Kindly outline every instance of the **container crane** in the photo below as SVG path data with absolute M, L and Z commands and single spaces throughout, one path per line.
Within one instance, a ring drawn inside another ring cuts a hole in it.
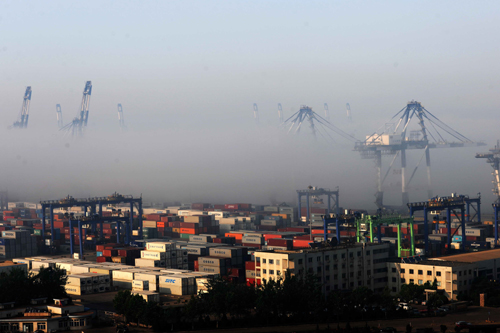
M 346 109 L 347 117 L 349 122 L 352 122 L 351 108 L 349 103 L 346 103 Z
M 491 164 L 493 171 L 492 173 L 493 177 L 492 184 L 493 182 L 493 192 L 496 198 L 495 203 L 500 204 L 500 170 L 499 172 L 500 166 L 500 140 L 498 140 L 496 145 L 494 148 L 490 149 L 488 153 L 477 153 L 475 158 L 482 158 L 487 159 L 487 163 Z
M 29 109 L 31 98 L 32 92 L 31 85 L 26 88 L 25 94 L 23 99 L 23 103 L 19 118 L 18 119 L 13 125 L 12 127 L 15 128 L 27 128 L 29 116 Z
M 254 103 L 253 106 L 254 114 L 254 118 L 257 124 L 258 123 L 259 123 L 258 111 L 258 107 L 256 103 Z
M 90 100 L 92 89 L 92 85 L 91 81 L 87 81 L 84 90 L 79 114 L 68 124 L 59 129 L 64 130 L 71 131 L 73 135 L 83 135 L 83 131 L 86 127 L 88 122 Z
M 282 107 L 281 103 L 278 103 L 278 114 L 280 123 L 283 123 L 283 114 Z
M 322 117 L 313 111 L 311 107 L 302 104 L 299 111 L 295 113 L 284 122 L 283 126 L 288 129 L 288 133 L 292 133 L 296 134 L 300 133 L 301 126 L 304 121 L 308 121 L 313 135 L 316 139 L 316 133 L 318 133 L 324 138 L 333 142 L 336 142 L 331 135 L 331 132 L 334 132 L 339 135 L 351 141 L 358 141 L 355 137 L 347 133 L 334 125 L 326 119 Z
M 324 103 L 325 117 L 328 120 L 330 120 L 330 117 L 328 105 L 327 103 Z
M 118 115 L 119 125 L 122 130 L 124 130 L 126 127 L 124 121 L 124 119 L 122 105 L 120 104 L 117 105 L 118 109 Z
M 374 159 L 377 171 L 377 189 L 375 202 L 380 209 L 386 209 L 405 210 L 409 200 L 408 187 L 418 168 L 418 163 L 408 179 L 406 171 L 406 150 L 424 150 L 420 162 L 425 156 L 427 168 L 427 181 L 428 197 L 432 198 L 430 148 L 459 148 L 475 146 L 484 146 L 484 143 L 472 141 L 443 122 L 423 107 L 421 103 L 416 101 L 409 101 L 406 106 L 390 119 L 392 120 L 400 116 L 396 127 L 386 125 L 384 131 L 367 135 L 365 141 L 355 143 L 354 150 L 361 153 L 362 158 Z M 383 195 L 382 186 L 398 155 L 400 155 L 401 162 L 402 206 L 393 206 L 383 205 Z M 394 155 L 392 162 L 382 179 L 382 155 Z M 411 136 L 407 135 L 412 118 L 418 118 L 418 131 L 422 135 L 415 135 L 415 130 Z M 427 121 L 430 127 L 425 126 Z
M 56 104 L 56 113 L 57 117 L 58 127 L 61 128 L 65 125 L 63 125 L 63 120 L 61 107 L 60 104 Z

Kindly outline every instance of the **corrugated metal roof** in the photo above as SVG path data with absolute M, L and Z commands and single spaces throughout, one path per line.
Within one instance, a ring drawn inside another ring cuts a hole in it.
M 460 254 L 435 258 L 432 260 L 458 261 L 456 262 L 475 262 L 496 259 L 500 259 L 500 249 L 493 249 L 489 250 L 474 252 Z

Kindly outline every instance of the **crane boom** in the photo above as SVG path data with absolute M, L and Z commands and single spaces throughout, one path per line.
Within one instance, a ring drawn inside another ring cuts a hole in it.
M 13 125 L 14 128 L 27 128 L 29 116 L 29 109 L 31 98 L 32 92 L 31 85 L 26 88 L 25 94 L 23 99 L 23 103 L 19 119 Z
M 63 123 L 62 112 L 60 104 L 56 104 L 56 113 L 57 117 L 58 127 L 61 128 L 63 127 Z
M 92 89 L 92 85 L 91 81 L 87 81 L 84 89 L 83 94 L 80 113 L 80 127 L 85 127 L 87 126 L 89 111 L 90 100 Z

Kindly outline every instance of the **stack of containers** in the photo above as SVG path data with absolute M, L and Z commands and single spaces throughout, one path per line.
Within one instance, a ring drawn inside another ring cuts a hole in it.
M 111 287 L 110 277 L 106 274 L 81 273 L 81 274 L 69 275 L 65 287 L 67 294 L 78 295 L 89 294 L 110 291 Z
M 246 261 L 245 264 L 245 276 L 247 285 L 250 286 L 255 284 L 256 275 L 255 270 L 255 262 L 253 261 Z
M 148 283 L 148 290 L 151 291 L 158 291 L 159 279 L 160 276 L 164 275 L 164 273 L 154 272 L 148 271 L 150 272 L 137 273 L 134 275 L 135 279 L 145 281 L 149 282 Z
M 2 236 L 0 239 L 0 260 L 5 260 L 20 257 L 32 256 L 37 254 L 36 236 L 31 236 L 30 232 L 26 230 L 6 230 L 2 232 Z
M 222 276 L 227 276 L 227 270 L 231 268 L 231 258 L 225 258 L 208 256 L 206 257 L 199 257 L 197 262 L 198 268 L 197 266 L 199 272 L 203 272 L 207 273 L 216 274 Z
M 188 269 L 188 251 L 181 249 L 177 249 L 174 243 L 168 242 L 148 242 L 146 245 L 146 250 L 141 250 L 141 258 L 135 260 L 135 266 L 142 267 L 160 267 L 184 269 Z
M 132 289 L 133 281 L 135 278 L 135 274 L 147 272 L 147 270 L 141 269 L 127 269 L 125 270 L 113 270 L 112 276 L 113 286 L 116 287 L 126 289 Z
M 132 291 L 149 291 L 149 280 L 134 279 L 132 282 Z M 139 272 L 138 274 L 140 274 Z

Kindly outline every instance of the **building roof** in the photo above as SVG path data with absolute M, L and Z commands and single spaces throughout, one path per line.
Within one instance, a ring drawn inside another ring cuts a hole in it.
M 443 260 L 438 260 L 428 259 L 416 263 L 414 264 L 426 265 L 435 266 L 454 267 L 462 266 L 471 264 L 468 262 L 451 261 Z
M 500 249 L 493 249 L 491 250 L 479 251 L 453 255 L 440 257 L 432 259 L 438 261 L 440 260 L 460 262 L 476 262 L 489 260 L 496 259 L 500 259 Z
M 0 262 L 0 267 L 11 266 L 24 266 L 27 264 L 21 263 L 15 263 L 11 261 L 6 261 L 4 262 Z

